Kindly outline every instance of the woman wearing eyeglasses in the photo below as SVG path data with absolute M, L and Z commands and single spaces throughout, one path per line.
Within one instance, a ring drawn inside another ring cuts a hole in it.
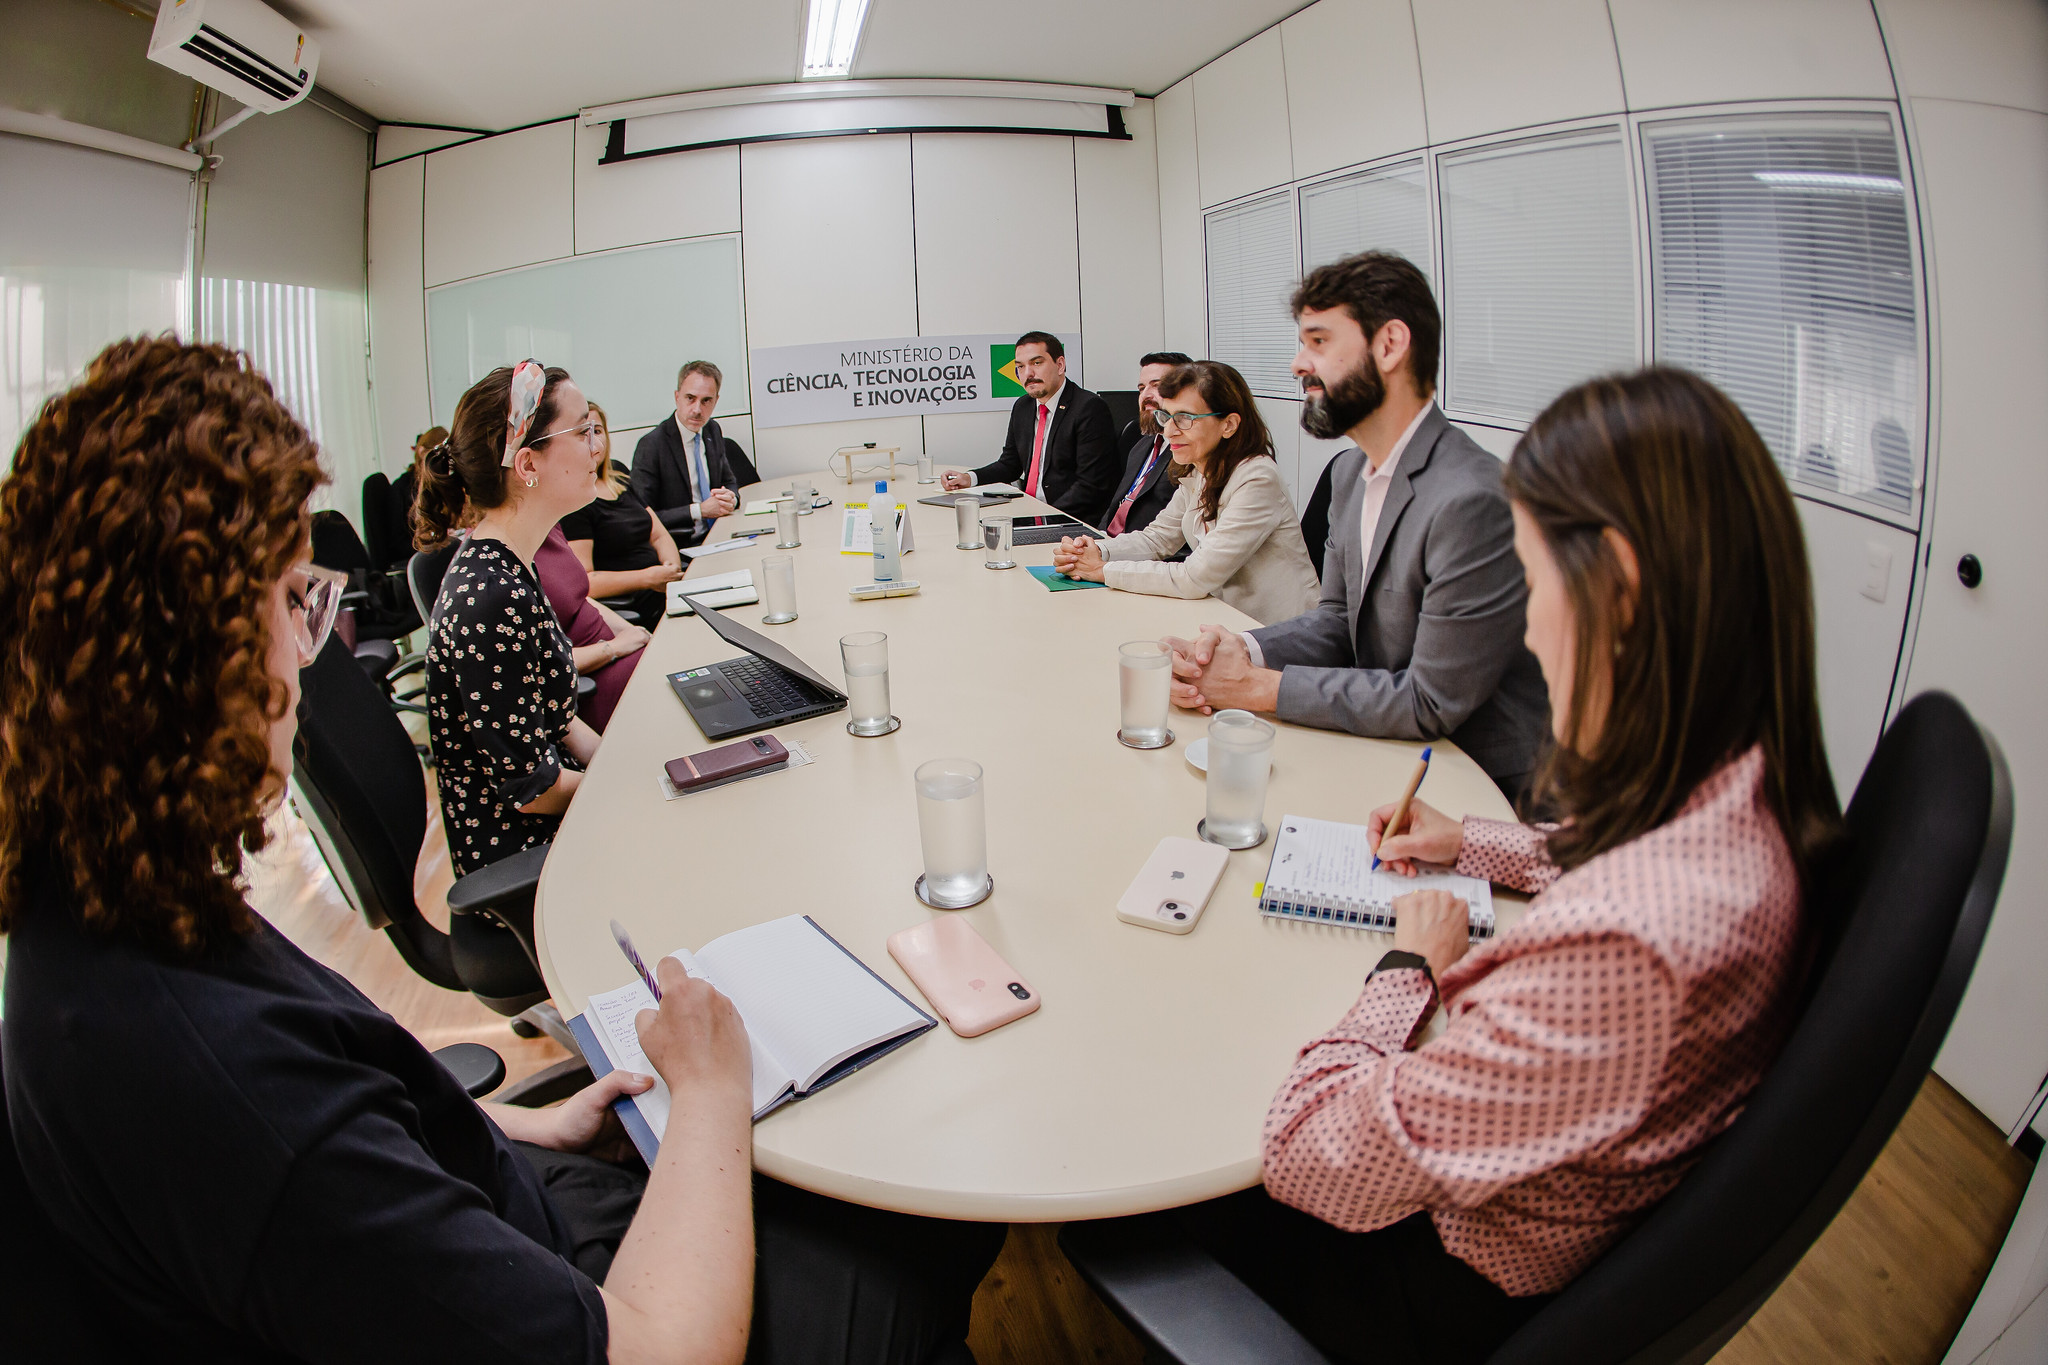
M 1054 554 L 1054 565 L 1069 577 L 1087 579 L 1127 591 L 1186 598 L 1216 597 L 1263 623 L 1288 619 L 1315 607 L 1320 584 L 1302 536 L 1299 520 L 1273 455 L 1272 442 L 1244 379 L 1231 365 L 1198 360 L 1176 368 L 1160 381 L 1159 421 L 1180 486 L 1165 509 L 1146 528 L 1098 542 L 1088 537 L 1062 539 Z M 1185 561 L 1170 559 L 1185 547 Z
M 576 664 L 569 638 L 555 617 L 534 567 L 535 556 L 560 518 L 593 497 L 589 407 L 566 371 L 527 361 L 494 370 L 465 393 L 457 405 L 450 439 L 424 460 L 415 519 L 422 548 L 442 542 L 468 509 L 476 522 L 449 564 L 428 624 L 428 717 L 452 867 L 459 877 L 552 837 L 599 743 L 598 733 L 576 715 Z

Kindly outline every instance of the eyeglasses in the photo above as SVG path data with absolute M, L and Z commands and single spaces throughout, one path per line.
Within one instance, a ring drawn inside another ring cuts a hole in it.
M 577 426 L 532 438 L 524 443 L 529 447 L 537 447 L 559 436 L 579 436 L 587 443 L 591 441 L 599 425 L 598 420 L 592 416 Z
M 1155 410 L 1154 417 L 1157 425 L 1162 432 L 1170 425 L 1183 432 L 1190 430 L 1196 421 L 1203 418 L 1220 417 L 1228 414 L 1215 412 L 1197 413 L 1169 412 L 1164 410 Z
M 317 658 L 333 629 L 348 582 L 346 573 L 307 562 L 288 571 L 287 594 L 302 668 Z

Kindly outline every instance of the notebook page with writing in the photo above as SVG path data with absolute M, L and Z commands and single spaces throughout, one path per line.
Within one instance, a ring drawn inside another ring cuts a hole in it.
M 1289 815 L 1283 817 L 1260 901 L 1261 913 L 1390 930 L 1393 926 L 1392 900 L 1411 892 L 1432 889 L 1444 890 L 1467 902 L 1473 941 L 1491 937 L 1495 923 L 1490 883 L 1453 873 L 1426 873 L 1410 878 L 1374 866 L 1365 826 Z
M 797 914 L 727 934 L 705 946 L 696 956 L 708 975 L 737 1005 L 755 1036 L 801 1095 L 844 1060 L 877 1044 L 930 1025 L 930 1021 L 806 918 Z
M 662 1136 L 672 1101 L 670 1093 L 640 1045 L 635 1020 L 639 1010 L 655 1008 L 654 1000 L 642 982 L 635 980 L 630 985 L 590 996 L 588 1012 L 602 1047 L 615 1067 L 655 1077 L 656 1086 L 633 1100 L 658 1140 Z M 764 1047 L 758 1031 L 749 1022 L 748 1034 L 752 1058 L 752 1104 L 756 1117 L 791 1088 L 791 1078 Z M 680 950 L 672 955 L 691 973 L 719 985 L 690 954 Z M 747 1022 L 744 1008 L 740 1010 L 743 1022 Z

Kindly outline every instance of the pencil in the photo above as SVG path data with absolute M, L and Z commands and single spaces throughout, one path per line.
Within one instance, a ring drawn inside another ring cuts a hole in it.
M 1409 817 L 1411 804 L 1427 773 L 1432 753 L 1432 747 L 1425 747 L 1422 751 L 1417 764 L 1406 787 L 1397 804 L 1394 812 L 1382 830 L 1381 843 L 1387 836 L 1401 833 Z M 1376 848 L 1371 867 L 1376 871 L 1381 866 Z

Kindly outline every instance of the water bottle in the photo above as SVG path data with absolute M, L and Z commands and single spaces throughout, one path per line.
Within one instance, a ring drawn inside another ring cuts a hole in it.
M 887 480 L 877 480 L 869 505 L 873 551 L 873 576 L 875 582 L 894 582 L 900 578 L 900 554 L 896 524 L 897 510 L 889 494 Z

